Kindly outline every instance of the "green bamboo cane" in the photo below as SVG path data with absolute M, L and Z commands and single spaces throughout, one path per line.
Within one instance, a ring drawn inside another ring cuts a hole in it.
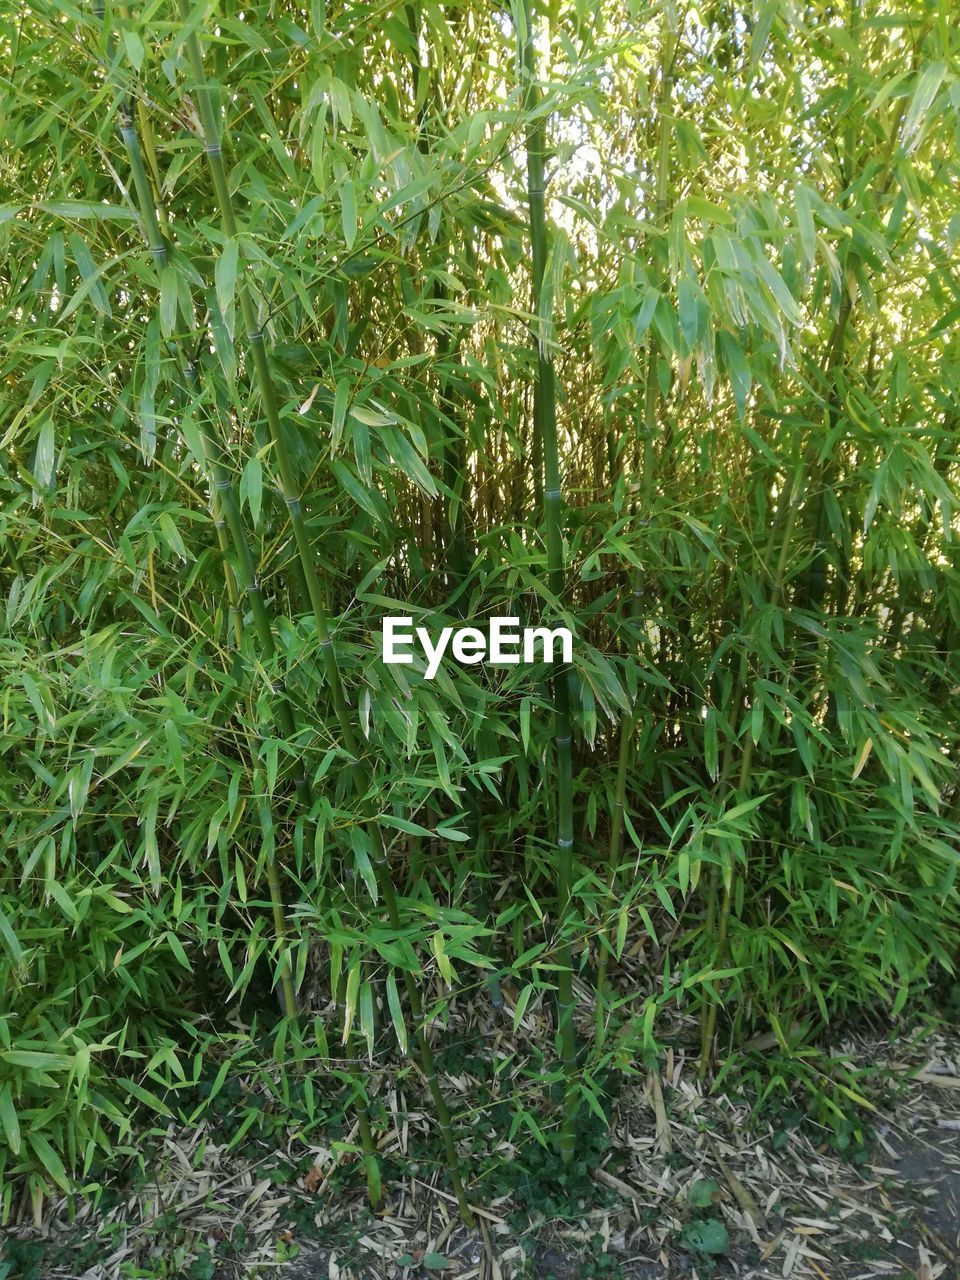
M 211 507 L 223 561 L 238 650 L 243 646 L 244 630 L 235 575 L 227 558 L 228 532 L 232 541 L 241 584 L 250 603 L 261 652 L 269 663 L 276 655 L 272 626 L 263 598 L 232 483 L 213 435 L 199 422 L 200 434 L 210 475 Z M 139 150 L 137 134 L 129 120 L 124 122 L 123 135 L 144 220 L 146 234 L 160 269 L 168 262 Z M 351 1068 L 357 1091 L 357 1115 L 370 1201 L 376 1208 L 383 1192 L 367 1101 L 358 1072 Z M 265 862 L 275 936 L 281 947 L 286 937 L 282 891 L 275 859 L 272 851 Z M 298 1011 L 288 956 L 283 956 L 280 972 L 283 1007 L 286 1016 L 295 1019 Z M 274 711 L 281 734 L 289 741 L 297 730 L 288 700 L 281 695 L 274 700 Z M 308 809 L 313 796 L 300 759 L 294 783 L 302 805 Z M 260 800 L 262 822 L 275 826 L 268 800 Z M 188 380 L 194 386 L 197 377 L 192 365 L 187 362 Z
M 545 119 L 539 109 L 541 100 L 537 82 L 532 0 L 521 0 L 522 30 L 521 53 L 525 82 L 527 172 L 527 193 L 532 254 L 534 332 L 537 340 L 537 367 L 534 394 L 534 418 L 542 448 L 544 485 L 543 504 L 549 587 L 556 599 L 563 598 L 565 573 L 562 522 L 562 497 L 556 405 L 555 369 L 547 326 L 540 312 L 545 273 L 549 252 L 549 235 L 545 214 Z M 568 930 L 573 869 L 572 740 L 568 666 L 558 666 L 553 682 L 555 743 L 557 755 L 556 811 L 558 954 L 558 1024 L 561 1060 L 566 1082 L 562 1122 L 558 1142 L 563 1161 L 568 1164 L 574 1155 L 577 1100 L 577 1053 L 572 980 L 572 951 Z
M 233 646 L 239 654 L 243 648 L 244 630 L 243 615 L 236 575 L 230 563 L 230 539 L 221 504 L 218 499 L 215 489 L 210 488 L 210 510 L 217 538 L 225 580 L 231 629 L 233 636 Z
M 828 554 L 834 542 L 825 495 L 834 488 L 837 468 L 836 449 L 819 466 L 816 501 L 813 510 L 812 529 L 815 545 L 814 554 L 808 567 L 804 602 L 810 610 L 817 612 L 822 610 L 826 593 Z M 838 375 L 845 361 L 845 345 L 853 314 L 853 297 L 845 279 L 837 317 L 823 370 L 828 401 L 825 428 L 828 438 L 836 428 L 843 410 L 843 400 L 838 383 Z M 856 162 L 857 135 L 849 122 L 844 131 L 840 181 L 847 194 L 842 203 L 849 206 Z M 851 49 L 856 48 L 860 27 L 860 0 L 849 0 L 847 15 L 848 37 Z M 855 91 L 852 56 L 848 63 L 846 79 L 847 92 L 852 95 Z M 841 581 L 846 567 L 842 544 L 838 542 L 837 548 L 841 563 L 837 565 L 837 576 Z M 849 274 L 857 256 L 852 244 L 847 249 L 845 268 Z
M 366 809 L 368 781 L 354 724 L 350 714 L 330 632 L 323 595 L 297 489 L 294 470 L 286 448 L 276 396 L 263 341 L 249 292 L 242 284 L 239 290 L 241 311 L 264 412 L 267 419 L 298 554 L 311 605 L 324 670 L 345 749 L 354 758 L 349 768 L 358 797 Z M 205 76 L 202 51 L 196 31 L 189 29 L 185 42 L 197 96 L 197 104 L 212 183 L 218 200 L 224 233 L 233 240 L 238 230 L 221 151 L 220 131 L 210 85 Z M 448 1108 L 439 1085 L 433 1054 L 426 1035 L 421 1001 L 413 974 L 405 968 L 402 975 L 415 1029 L 421 1067 L 429 1087 L 442 1134 L 451 1182 L 464 1220 L 471 1225 L 474 1218 L 464 1190 Z M 378 824 L 368 820 L 375 853 L 373 861 L 378 886 L 391 926 L 399 931 L 402 925 L 397 897 L 387 862 L 386 846 Z M 181 17 L 186 25 L 189 19 L 189 3 L 180 0 Z
M 465 432 L 461 432 L 451 439 L 446 436 L 446 427 L 442 426 L 439 453 L 440 470 L 443 483 L 443 527 L 444 549 L 450 588 L 448 595 L 458 616 L 463 617 L 463 587 L 468 571 L 464 508 L 468 484 Z M 468 833 L 476 862 L 479 885 L 476 897 L 479 917 L 485 920 L 489 919 L 489 897 L 487 889 L 487 862 L 481 834 L 482 798 L 477 784 L 468 782 L 466 800 Z M 419 51 L 420 16 L 415 6 L 407 4 L 405 14 L 412 38 L 411 75 L 418 133 L 417 146 L 422 154 L 429 156 L 430 145 L 424 129 L 427 96 L 421 102 L 421 86 L 430 69 L 422 64 Z M 448 357 L 459 352 L 459 339 L 454 349 L 447 331 L 441 328 L 436 340 L 436 353 L 438 364 L 438 397 L 449 421 L 454 418 L 454 405 L 443 364 Z M 499 1009 L 504 1005 L 497 974 L 490 974 L 484 983 L 495 1007 Z M 434 291 L 438 299 L 446 298 L 446 285 L 440 281 Z M 449 246 L 446 242 L 436 247 L 441 261 L 446 259 Z M 464 256 L 470 260 L 469 244 Z M 483 950 L 489 956 L 489 942 Z
M 777 562 L 770 586 L 768 602 L 775 609 L 781 600 L 788 556 L 799 509 L 799 499 L 804 487 L 805 463 L 798 462 L 772 526 L 762 563 L 769 564 L 775 546 L 779 540 Z M 724 880 L 722 903 L 718 907 L 719 871 L 714 866 L 710 879 L 705 929 L 708 936 L 716 929 L 716 968 L 722 968 L 726 960 L 735 875 L 733 867 Z M 701 1015 L 701 1054 L 698 1075 L 701 1080 L 705 1079 L 712 1063 L 717 1014 L 717 1001 L 705 1005 Z M 735 796 L 743 797 L 750 776 L 755 744 L 752 736 L 748 733 L 744 744 Z M 747 681 L 747 656 L 744 652 L 741 656 L 738 674 L 731 697 L 731 707 L 740 708 Z M 733 754 L 738 735 L 726 744 L 717 790 L 721 795 L 732 768 Z M 745 724 L 751 714 L 748 709 L 744 717 Z
M 613 896 L 622 849 L 628 772 L 633 753 L 633 746 L 639 709 L 634 708 L 622 719 L 619 736 L 617 766 L 615 778 L 613 806 L 610 821 L 610 834 L 607 863 L 607 890 L 609 897 Z M 609 965 L 611 924 L 606 924 L 603 929 L 599 941 L 599 949 L 596 988 L 599 1016 L 601 998 L 605 992 Z M 639 591 L 636 584 L 636 574 L 632 574 L 628 619 L 631 623 L 635 617 Z
M 466 484 L 465 450 L 462 434 L 451 440 L 446 437 L 443 426 L 437 452 L 440 473 L 446 492 L 442 493 L 444 549 L 455 591 L 462 583 L 467 571 L 466 545 L 464 536 L 462 491 Z M 429 158 L 430 143 L 425 130 L 429 89 L 420 94 L 430 74 L 430 67 L 422 63 L 419 50 L 420 30 L 420 13 L 414 5 L 406 4 L 405 15 L 412 42 L 410 66 L 417 131 L 417 148 L 420 153 Z M 436 357 L 441 365 L 451 353 L 451 342 L 447 330 L 441 329 L 436 338 Z M 438 378 L 439 402 L 449 411 L 448 378 L 441 369 Z M 446 299 L 447 287 L 441 280 L 435 287 L 435 295 L 438 300 Z M 446 260 L 448 244 L 437 244 L 437 254 L 441 261 Z
M 451 591 L 447 594 L 457 616 L 464 617 L 464 600 L 463 589 L 468 573 L 464 507 L 469 482 L 466 457 L 466 434 L 462 431 L 451 438 L 445 438 L 442 445 L 442 473 L 444 484 L 444 526 L 445 548 Z M 490 916 L 490 902 L 488 886 L 489 864 L 482 833 L 483 796 L 478 783 L 467 780 L 466 787 L 467 828 L 475 861 L 478 885 L 475 897 L 477 915 L 486 922 Z M 453 420 L 456 408 L 448 377 L 441 368 L 438 379 L 439 399 L 449 419 Z M 435 347 L 440 364 L 449 356 L 460 354 L 460 340 L 453 346 L 446 331 L 440 331 Z M 504 1002 L 499 979 L 494 972 L 485 978 L 485 987 L 495 1009 L 503 1009 Z M 484 955 L 491 956 L 492 937 L 484 943 Z M 445 285 L 436 290 L 438 297 L 446 295 Z M 469 243 L 465 248 L 465 259 L 470 260 Z M 478 754 L 483 752 L 478 742 Z
M 271 624 L 244 529 L 232 481 L 223 463 L 219 447 L 207 427 L 200 421 L 200 434 L 206 455 L 211 490 L 213 494 L 214 521 L 219 536 L 223 523 L 228 528 L 233 545 L 240 586 L 248 599 L 263 657 L 268 663 L 274 660 L 276 651 Z M 142 160 L 137 133 L 130 116 L 124 112 L 121 117 L 121 133 L 127 152 L 140 212 L 149 246 L 159 270 L 169 264 L 168 248 L 161 233 L 154 203 Z M 278 727 L 288 740 L 296 734 L 296 728 L 289 702 L 281 696 L 275 704 Z M 295 786 L 306 804 L 310 801 L 309 786 L 301 765 L 295 777 Z M 188 360 L 186 367 L 188 381 L 195 385 L 197 372 Z M 217 508 L 223 517 L 218 523 Z
M 302 510 L 295 473 L 285 442 L 276 394 L 263 340 L 250 292 L 241 281 L 238 290 L 243 324 L 280 475 L 282 494 L 286 505 L 316 628 L 322 662 L 338 720 L 349 718 L 327 620 L 326 607 Z M 186 39 L 187 54 L 197 94 L 197 108 L 202 128 L 206 155 L 225 235 L 236 240 L 238 229 L 221 152 L 220 130 L 211 87 L 205 76 L 201 45 L 195 30 L 190 30 Z M 184 24 L 189 21 L 189 4 L 181 0 L 180 7 Z
M 664 43 L 661 55 L 660 90 L 657 111 L 657 162 L 654 195 L 654 219 L 661 228 L 666 222 L 669 187 L 670 117 L 673 68 L 678 39 L 674 36 Z M 608 891 L 613 892 L 622 845 L 627 777 L 636 729 L 636 712 L 631 712 L 621 723 L 608 856 Z M 649 511 L 653 495 L 654 461 L 653 445 L 660 394 L 657 367 L 659 351 L 656 337 L 651 329 L 644 373 L 642 494 L 644 510 Z M 608 926 L 600 940 L 596 994 L 601 997 L 605 988 L 609 961 Z M 630 622 L 634 619 L 640 595 L 638 570 L 631 573 L 631 593 L 628 615 Z
M 230 540 L 217 489 L 212 487 L 210 505 L 222 561 L 235 646 L 238 657 L 242 655 L 245 645 L 245 629 L 237 579 L 229 560 Z M 269 848 L 265 861 L 275 938 L 282 948 L 287 936 L 282 890 L 274 854 Z M 296 1021 L 298 1009 L 288 953 L 282 949 L 280 965 L 282 1008 L 286 1017 Z M 259 789 L 255 772 L 254 785 L 258 793 L 257 806 L 265 839 L 267 831 L 276 830 L 272 806 L 265 789 Z M 305 800 L 309 795 L 309 785 L 298 760 L 298 792 Z M 250 755 L 254 760 L 258 758 L 260 744 L 247 732 Z
M 244 631 L 236 580 L 227 555 L 227 529 L 233 542 L 241 584 L 249 602 L 262 653 L 268 663 L 272 663 L 276 653 L 272 631 L 230 478 L 221 461 L 219 450 L 210 434 L 201 423 L 200 432 L 210 473 L 211 511 L 223 563 L 227 591 L 237 649 L 242 650 Z M 169 263 L 168 247 L 161 231 L 155 203 L 144 166 L 137 132 L 131 116 L 122 105 L 120 110 L 121 134 L 127 154 L 144 233 L 159 272 Z M 265 862 L 276 940 L 283 953 L 280 971 L 283 1011 L 288 1018 L 297 1018 L 297 1004 L 288 958 L 283 950 L 286 934 L 282 895 L 274 854 Z M 292 710 L 283 694 L 274 698 L 274 709 L 281 735 L 291 741 L 296 731 Z M 294 786 L 302 802 L 309 806 L 310 790 L 302 762 L 298 760 Z M 186 361 L 188 380 L 194 384 L 196 376 L 192 363 Z
M 230 538 L 217 488 L 210 486 L 210 506 L 222 562 L 235 647 L 239 659 L 245 649 L 245 627 L 237 578 L 230 562 Z M 282 946 L 287 937 L 282 894 L 275 858 L 270 849 L 266 858 L 266 872 L 270 897 L 275 939 Z M 295 989 L 292 978 L 288 954 L 283 950 L 280 963 L 282 1006 L 285 1016 L 295 1020 L 298 1012 Z M 262 831 L 275 830 L 276 826 L 270 801 L 264 790 L 257 801 Z M 247 733 L 251 758 L 256 759 L 259 753 L 259 744 Z M 302 784 L 304 797 L 309 794 L 309 787 L 300 767 L 298 781 Z
M 805 458 L 798 462 L 772 528 L 762 563 L 769 564 L 778 538 L 780 546 L 777 566 L 771 580 L 770 601 L 776 605 L 781 597 L 787 556 L 804 493 L 811 488 L 806 475 L 820 475 L 812 525 L 816 537 L 815 552 L 801 590 L 806 607 L 820 608 L 825 592 L 826 566 L 825 559 L 828 543 L 824 496 L 830 480 L 831 461 L 817 467 L 817 440 L 813 438 L 807 447 Z M 853 310 L 851 294 L 845 289 L 841 299 L 837 317 L 827 341 L 821 367 L 822 374 L 828 385 L 827 427 L 831 430 L 837 421 L 837 399 L 834 381 L 844 358 L 845 341 Z M 717 928 L 716 967 L 722 967 L 726 959 L 733 890 L 733 874 L 725 881 L 722 902 L 718 904 L 718 876 L 715 868 L 711 876 L 705 927 L 709 933 Z M 716 1003 L 710 1003 L 701 1013 L 701 1042 L 700 1079 L 704 1078 L 711 1064 L 717 1014 Z M 754 749 L 752 738 L 748 738 L 744 748 L 737 794 L 742 794 L 748 778 Z M 845 135 L 846 186 L 852 180 L 854 135 L 848 130 Z M 859 22 L 859 0 L 850 0 L 849 13 L 851 32 L 856 34 Z M 745 682 L 745 665 L 743 659 L 732 705 L 739 706 Z M 891 167 L 877 187 L 878 197 L 883 194 L 892 178 Z M 897 113 L 893 133 L 897 134 L 906 106 L 904 102 Z M 731 743 L 721 773 L 720 784 L 728 775 Z
M 226 532 L 229 527 L 245 593 L 250 602 L 261 650 L 269 663 L 276 655 L 273 633 L 244 529 L 232 482 L 223 465 L 219 449 L 209 432 L 201 426 L 201 437 L 213 475 L 211 490 L 215 525 L 222 554 L 226 554 Z M 167 257 L 160 235 L 155 212 L 138 147 L 136 133 L 128 121 L 123 133 L 149 239 L 159 267 L 166 265 Z M 376 1207 L 381 1197 L 381 1185 L 369 1112 L 362 1089 L 358 1089 L 359 1104 L 357 1114 L 371 1203 Z M 271 855 L 265 862 L 276 938 L 282 943 L 286 936 L 282 894 L 275 858 Z M 238 644 L 242 644 L 243 624 L 233 575 L 228 559 L 223 560 Z M 291 1019 L 297 1016 L 296 999 L 288 962 L 284 961 L 281 971 L 284 1011 Z M 281 734 L 289 741 L 297 731 L 289 703 L 282 697 L 274 704 Z M 301 802 L 308 808 L 313 797 L 299 760 L 295 784 Z M 260 802 L 267 807 L 267 820 L 271 826 L 274 822 L 267 800 Z M 194 376 L 192 366 L 188 366 L 192 380 Z
M 233 543 L 241 586 L 250 603 L 261 650 L 268 664 L 276 657 L 273 634 L 240 518 L 232 483 L 220 459 L 219 451 L 209 432 L 201 425 L 201 438 L 205 451 L 211 497 L 211 511 L 222 559 L 237 648 L 242 650 L 244 629 L 235 577 L 228 560 L 228 530 Z M 145 235 L 159 271 L 168 265 L 169 253 L 160 229 L 155 206 L 143 163 L 137 133 L 130 115 L 121 111 L 121 134 L 126 149 Z M 271 853 L 266 865 L 275 937 L 282 951 L 286 936 L 282 897 L 275 858 Z M 280 971 L 283 1010 L 287 1017 L 295 1018 L 297 1014 L 296 996 L 285 952 Z M 287 698 L 275 695 L 274 708 L 280 731 L 289 741 L 297 731 Z M 302 762 L 298 760 L 295 786 L 304 803 L 310 804 L 309 788 Z M 189 360 L 186 365 L 188 379 L 192 384 L 197 376 Z
M 666 222 L 669 188 L 669 165 L 671 132 L 670 121 L 673 69 L 679 39 L 674 35 L 665 42 L 662 52 L 660 70 L 660 88 L 657 111 L 658 129 L 657 164 L 655 181 L 654 218 L 656 225 L 662 228 Z M 657 373 L 660 347 L 652 326 L 650 326 L 644 399 L 644 427 L 642 481 L 643 507 L 648 510 L 653 496 L 655 462 L 654 441 L 656 422 L 656 409 L 659 399 L 659 384 Z
M 465 439 L 461 433 L 451 439 L 444 436 L 441 446 L 441 473 L 445 491 L 443 495 L 445 551 L 454 595 L 458 593 L 468 573 L 467 552 L 464 525 L 464 502 L 467 484 Z M 454 404 L 450 392 L 447 375 L 441 371 L 438 381 L 439 399 L 449 418 L 453 417 Z M 440 363 L 455 353 L 447 333 L 442 332 L 437 336 L 436 353 Z M 445 297 L 446 289 L 441 284 L 436 291 L 437 298 Z

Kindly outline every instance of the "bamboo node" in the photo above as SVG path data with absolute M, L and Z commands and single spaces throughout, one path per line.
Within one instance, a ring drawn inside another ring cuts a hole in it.
M 551 499 L 559 499 L 562 495 L 562 491 L 558 488 L 548 488 L 544 490 L 544 497 Z
M 574 843 L 572 838 L 568 839 L 558 838 L 557 842 L 558 848 L 572 848 Z
M 217 157 L 221 156 L 221 145 L 217 143 L 208 144 L 205 144 L 204 149 L 207 155 Z

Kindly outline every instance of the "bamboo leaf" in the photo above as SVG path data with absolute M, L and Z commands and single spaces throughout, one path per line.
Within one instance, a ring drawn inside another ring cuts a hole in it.
M 6 914 L 0 908 L 0 936 L 5 944 L 15 964 L 19 965 L 23 959 L 23 952 L 16 934 Z
M 374 1051 L 375 1025 L 372 988 L 369 982 L 364 982 L 360 989 L 359 998 L 360 1026 L 361 1032 L 367 1044 L 368 1059 L 372 1062 Z
M 43 211 L 56 217 L 83 220 L 88 219 L 105 220 L 136 221 L 137 215 L 133 209 L 122 206 L 86 201 L 66 200 L 62 201 L 41 203 L 38 207 Z
M 685 201 L 687 216 L 728 226 L 734 225 L 734 218 L 729 211 L 714 203 L 702 197 L 696 196 L 688 196 Z
M 914 151 L 931 122 L 930 112 L 946 73 L 947 69 L 945 62 L 938 61 L 928 65 L 919 76 L 917 84 L 902 126 L 901 143 L 905 153 L 909 155 Z
M 69 1194 L 71 1190 L 71 1184 L 61 1159 L 45 1136 L 31 1128 L 27 1135 L 28 1142 L 37 1156 L 43 1169 L 60 1189 Z
M 53 420 L 48 417 L 44 421 L 39 434 L 33 465 L 33 473 L 39 484 L 46 488 L 51 488 L 55 480 L 55 463 L 56 459 L 55 440 L 55 428 Z
M 240 498 L 248 507 L 254 527 L 260 524 L 263 480 L 262 465 L 258 456 L 252 455 L 245 465 L 240 484 Z
M 346 983 L 344 1011 L 344 1026 L 342 1038 L 342 1044 L 348 1043 L 357 1008 L 357 1001 L 360 987 L 361 971 L 359 963 L 354 962 L 348 970 Z
M 385 982 L 388 1006 L 401 1054 L 405 1056 L 408 1052 L 408 1045 L 407 1032 L 395 976 L 392 969 L 387 972 Z
M 19 1124 L 10 1084 L 6 1082 L 0 1089 L 0 1120 L 8 1145 L 14 1156 L 19 1155 L 21 1148 L 21 1137 Z
M 173 931 L 167 930 L 165 936 L 167 943 L 175 958 L 182 967 L 188 971 L 192 971 L 192 966 L 180 940 Z
M 226 317 L 233 308 L 239 259 L 239 246 L 236 238 L 230 238 L 224 244 L 215 268 L 216 295 L 221 314 Z
M 146 52 L 143 42 L 138 34 L 131 30 L 123 30 L 122 37 L 127 57 L 135 71 L 139 72 L 142 67 Z
M 84 237 L 79 233 L 71 233 L 68 238 L 76 264 L 87 287 L 88 294 L 96 309 L 102 314 L 108 316 L 112 314 L 110 303 L 100 277 L 100 271 L 97 267 Z M 72 308 L 68 307 L 63 314 L 69 314 Z
M 350 379 L 342 378 L 337 381 L 331 423 L 331 456 L 338 452 L 344 429 L 351 391 Z
M 178 280 L 174 267 L 167 265 L 160 271 L 160 296 L 159 311 L 160 331 L 163 338 L 169 338 L 175 332 L 177 321 L 178 299 Z
M 340 183 L 339 190 L 341 205 L 341 224 L 347 249 L 352 249 L 356 239 L 358 228 L 357 200 L 355 185 L 351 179 L 345 179 Z

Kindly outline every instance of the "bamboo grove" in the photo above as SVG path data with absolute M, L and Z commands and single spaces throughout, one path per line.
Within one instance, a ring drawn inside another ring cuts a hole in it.
M 38 3 L 0 15 L 3 70 L 2 244 L 2 856 L 0 866 L 0 1183 L 3 1211 L 96 1182 L 147 1114 L 197 1114 L 242 1066 L 305 1130 L 354 1135 L 372 1202 L 382 1200 L 381 1097 L 398 1083 L 432 1114 L 445 1180 L 467 1222 L 482 1193 L 473 1172 L 498 1123 L 576 1163 L 581 1128 L 605 1115 L 613 1081 L 634 1078 L 676 1042 L 718 1083 L 749 1067 L 758 1095 L 803 1096 L 828 1124 L 858 1095 L 822 1048 L 853 1017 L 899 1018 L 952 973 L 958 942 L 957 428 L 960 406 L 957 26 L 947 4 L 653 3 L 233 3 Z M 402 613 L 431 628 L 503 615 L 573 630 L 572 664 L 441 667 L 384 665 L 379 645 L 382 616 Z M 524 1061 L 500 1063 L 509 1119 L 451 1096 L 442 1061 L 469 1024 L 479 1053 L 493 1054 L 498 1026 L 530 1041 Z M 758 1033 L 774 1045 L 774 1059 L 750 1057 Z

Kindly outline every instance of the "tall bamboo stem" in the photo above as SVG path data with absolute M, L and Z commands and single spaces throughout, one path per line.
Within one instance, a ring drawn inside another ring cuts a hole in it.
M 200 432 L 206 454 L 211 510 L 223 562 L 226 586 L 238 653 L 243 647 L 243 622 L 236 581 L 227 556 L 227 529 L 232 539 L 242 587 L 250 602 L 262 654 L 269 664 L 276 657 L 273 636 L 257 578 L 252 556 L 244 533 L 232 484 L 220 460 L 219 450 L 209 432 L 201 425 Z M 144 231 L 159 271 L 169 264 L 168 248 L 160 230 L 157 213 L 141 156 L 138 136 L 131 117 L 124 111 L 121 115 L 121 133 L 127 153 Z M 282 949 L 286 939 L 282 894 L 274 855 L 272 851 L 265 862 L 276 941 Z M 287 959 L 282 957 L 280 967 L 283 1010 L 287 1017 L 296 1018 L 297 1012 L 296 997 Z M 289 741 L 295 733 L 295 725 L 291 709 L 285 696 L 274 696 L 274 711 L 282 734 Z M 309 788 L 302 762 L 298 761 L 295 785 L 303 801 L 309 805 Z M 192 363 L 185 361 L 188 380 L 192 386 L 197 378 Z
M 660 229 L 665 226 L 668 206 L 671 129 L 671 103 L 674 63 L 677 47 L 677 37 L 671 36 L 665 40 L 661 53 L 660 68 L 660 87 L 657 110 L 657 159 L 654 189 L 654 222 Z M 648 334 L 647 367 L 645 372 L 643 457 L 642 468 L 642 497 L 644 510 L 649 510 L 654 491 L 656 412 L 659 396 L 658 366 L 659 356 L 659 343 L 652 324 Z M 665 438 L 662 453 L 666 457 L 667 443 Z
M 276 656 L 273 630 L 256 573 L 255 563 L 247 541 L 233 484 L 224 466 L 218 443 L 200 420 L 199 426 L 205 456 L 202 460 L 208 469 L 212 512 L 221 553 L 238 652 L 244 645 L 244 627 L 237 586 L 237 577 L 249 602 L 262 657 L 271 665 Z M 148 241 L 159 269 L 167 264 L 168 258 L 140 155 L 137 134 L 128 118 L 122 130 Z M 370 1200 L 376 1207 L 381 1197 L 381 1180 L 367 1103 L 358 1080 L 358 1121 Z M 281 948 L 286 940 L 283 895 L 273 850 L 265 860 L 275 937 Z M 297 731 L 291 707 L 282 692 L 271 685 L 275 718 L 281 735 L 290 742 Z M 288 958 L 281 957 L 280 976 L 284 1015 L 293 1019 L 297 1016 L 296 995 Z M 313 798 L 302 760 L 298 758 L 294 781 L 299 800 L 308 809 Z M 277 827 L 268 800 L 260 800 L 261 814 L 270 829 Z M 237 565 L 236 576 L 227 557 L 229 532 Z M 188 384 L 196 386 L 196 371 L 188 360 L 186 364 Z
M 677 44 L 674 37 L 664 42 L 661 54 L 660 83 L 657 112 L 657 161 L 654 194 L 654 220 L 661 228 L 666 222 L 669 186 L 670 127 L 669 120 L 673 67 Z M 655 459 L 653 446 L 660 396 L 657 366 L 659 355 L 657 340 L 652 328 L 649 332 L 643 396 L 643 460 L 641 484 L 643 510 L 648 513 L 652 506 Z M 634 710 L 621 719 L 617 768 L 608 853 L 608 891 L 613 892 L 622 845 L 627 776 L 632 755 L 637 718 Z M 609 927 L 600 938 L 597 981 L 597 997 L 604 993 L 609 962 Z M 628 610 L 629 621 L 634 619 L 640 595 L 638 570 L 631 572 L 631 592 Z M 632 503 L 632 514 L 636 515 L 636 505 Z
M 780 603 L 788 556 L 798 512 L 805 471 L 804 462 L 799 462 L 785 492 L 770 531 L 763 563 L 767 564 L 778 539 L 779 547 L 777 562 L 770 588 L 769 603 L 775 609 Z M 718 905 L 719 874 L 714 866 L 710 879 L 705 927 L 708 936 L 716 929 L 715 968 L 722 968 L 726 960 L 736 870 L 731 866 L 724 880 L 722 904 Z M 699 1067 L 699 1079 L 704 1080 L 712 1063 L 717 1014 L 717 1002 L 704 1006 L 701 1016 L 701 1055 Z M 749 734 L 744 745 L 735 797 L 743 798 L 749 780 L 754 750 L 754 739 Z M 747 658 L 745 652 L 741 657 L 738 676 L 734 684 L 731 702 L 734 712 L 736 729 L 747 680 Z M 717 788 L 721 796 L 731 771 L 736 737 L 727 742 Z M 744 724 L 750 719 L 748 711 L 744 717 Z
M 265 416 L 267 420 L 301 568 L 308 592 L 325 675 L 344 747 L 352 759 L 349 769 L 360 804 L 366 815 L 374 849 L 374 866 L 378 889 L 384 901 L 391 926 L 399 931 L 402 924 L 397 897 L 388 866 L 386 848 L 379 826 L 369 817 L 367 772 L 361 756 L 356 729 L 348 709 L 345 691 L 329 628 L 325 604 L 312 549 L 303 516 L 294 470 L 286 448 L 274 385 L 250 293 L 241 281 L 238 288 L 242 317 Z M 204 72 L 202 48 L 195 30 L 189 30 L 185 41 L 195 89 L 207 160 L 225 234 L 235 240 L 238 230 L 221 151 L 220 130 L 211 89 Z M 464 1220 L 471 1225 L 474 1219 L 463 1187 L 449 1110 L 439 1085 L 432 1051 L 426 1033 L 419 991 L 411 971 L 403 969 L 403 981 L 413 1020 L 421 1067 L 429 1087 L 442 1134 L 450 1179 Z M 185 24 L 189 21 L 189 0 L 180 0 L 181 16 Z
M 562 521 L 562 496 L 556 404 L 555 370 L 549 325 L 541 312 L 546 267 L 549 254 L 549 234 L 545 214 L 545 168 L 546 128 L 537 81 L 535 34 L 531 0 L 522 0 L 523 32 L 521 55 L 525 78 L 527 176 L 527 190 L 532 251 L 532 308 L 537 347 L 536 380 L 534 390 L 534 424 L 543 449 L 543 507 L 549 586 L 555 598 L 563 598 L 565 573 Z M 566 1080 L 563 1114 L 558 1145 L 564 1162 L 572 1161 L 575 1143 L 577 1047 L 573 1014 L 572 955 L 568 926 L 573 869 L 572 738 L 568 666 L 558 666 L 553 682 L 554 730 L 557 757 L 556 808 L 558 959 L 558 1024 L 561 1060 Z

